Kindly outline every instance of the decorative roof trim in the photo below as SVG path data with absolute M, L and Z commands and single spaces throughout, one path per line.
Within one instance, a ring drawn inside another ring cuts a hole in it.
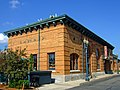
M 57 17 L 55 17 L 46 19 L 32 24 L 18 28 L 4 32 L 4 35 L 5 33 L 8 37 L 12 34 L 11 33 L 13 34 L 15 32 L 20 32 L 21 35 L 23 30 L 24 32 L 26 29 L 26 34 L 27 32 L 27 31 L 31 31 L 33 27 L 36 31 L 38 28 L 39 27 L 41 29 L 45 28 L 43 27 L 46 26 L 49 28 L 51 23 L 52 24 L 55 26 L 56 26 L 57 22 L 61 22 L 59 23 L 67 25 L 76 30 L 80 32 L 84 35 L 88 37 L 101 44 L 105 46 L 107 46 L 111 49 L 114 49 L 114 47 L 106 41 L 104 40 L 100 37 L 91 31 L 89 30 L 85 27 L 80 24 L 65 14 Z

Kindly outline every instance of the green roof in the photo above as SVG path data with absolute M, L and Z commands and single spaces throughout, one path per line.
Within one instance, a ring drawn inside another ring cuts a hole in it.
M 8 33 L 11 33 L 17 31 L 26 29 L 32 27 L 36 27 L 37 25 L 41 25 L 51 22 L 57 21 L 57 20 L 65 18 L 65 15 L 61 15 L 63 16 L 53 17 L 55 18 L 50 18 L 43 20 L 39 22 L 34 22 L 36 23 L 31 24 L 21 27 L 16 28 L 8 31 L 4 32 L 7 36 Z
M 107 46 L 111 49 L 114 49 L 114 46 L 113 46 L 103 39 L 88 29 L 74 20 L 65 14 L 60 16 L 59 16 L 46 19 L 35 23 L 31 24 L 21 27 L 14 29 L 4 32 L 7 36 L 8 35 L 15 32 L 20 31 L 27 29 L 32 28 L 39 26 L 40 26 L 40 27 L 48 24 L 49 26 L 49 23 L 57 22 L 61 22 L 65 25 L 67 25 L 82 33 L 84 35 L 88 37 L 101 44 L 105 46 Z

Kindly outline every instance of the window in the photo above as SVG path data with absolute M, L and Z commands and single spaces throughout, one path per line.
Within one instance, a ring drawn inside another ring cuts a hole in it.
M 97 64 L 97 69 L 100 69 L 100 62 L 99 58 L 100 58 L 99 54 L 99 50 L 97 48 L 96 51 L 96 58 L 97 62 L 96 60 Z
M 48 54 L 49 66 L 49 70 L 55 70 L 55 53 L 50 53 Z
M 33 54 L 34 64 L 34 70 L 37 70 L 37 54 Z
M 71 54 L 70 57 L 70 70 L 78 70 L 78 55 L 74 53 L 75 54 Z
M 108 49 L 108 59 L 110 59 L 112 52 L 112 50 L 110 49 Z

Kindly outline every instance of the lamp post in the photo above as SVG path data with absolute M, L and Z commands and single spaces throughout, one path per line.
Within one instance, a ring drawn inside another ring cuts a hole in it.
M 89 65 L 88 56 L 88 47 L 89 41 L 85 39 L 83 40 L 84 44 L 85 53 L 86 61 L 86 75 L 85 80 L 87 81 L 91 80 L 89 78 L 89 68 L 88 63 Z

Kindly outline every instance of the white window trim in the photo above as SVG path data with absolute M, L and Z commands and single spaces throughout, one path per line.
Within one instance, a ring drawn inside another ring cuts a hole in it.
M 51 70 L 52 72 L 56 72 L 56 70 Z
M 80 72 L 80 70 L 70 70 L 70 72 Z
M 97 69 L 97 71 L 100 71 L 102 69 Z
M 47 70 L 49 71 L 56 72 L 56 70 Z

